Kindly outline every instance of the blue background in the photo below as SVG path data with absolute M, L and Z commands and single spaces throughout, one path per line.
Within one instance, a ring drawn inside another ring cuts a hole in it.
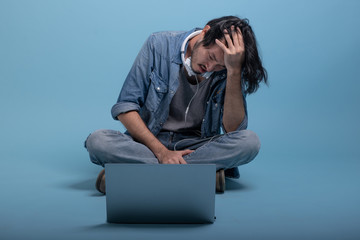
M 0 0 L 0 147 L 1 151 L 0 184 L 0 239 L 216 239 L 227 237 L 234 239 L 360 239 L 360 233 L 360 172 L 359 121 L 360 83 L 359 74 L 360 52 L 360 1 L 320 0 L 307 1 L 281 0 L 167 1 L 163 0 L 145 1 L 131 1 L 69 0 L 50 1 Z M 123 129 L 121 124 L 111 119 L 110 108 L 115 102 L 123 82 L 138 51 L 149 34 L 156 31 L 171 30 L 188 30 L 194 27 L 203 27 L 208 20 L 225 15 L 235 15 L 248 18 L 257 36 L 264 64 L 268 71 L 270 87 L 263 85 L 257 93 L 248 97 L 249 129 L 257 132 L 262 141 L 262 150 L 254 162 L 240 168 L 241 178 L 235 181 L 228 180 L 226 194 L 216 196 L 216 209 L 217 221 L 211 225 L 110 225 L 105 222 L 105 198 L 95 192 L 94 183 L 100 168 L 90 163 L 83 142 L 90 132 L 100 128 Z

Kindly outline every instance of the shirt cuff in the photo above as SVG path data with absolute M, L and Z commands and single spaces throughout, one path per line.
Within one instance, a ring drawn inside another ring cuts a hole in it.
M 140 110 L 140 106 L 138 104 L 130 102 L 118 102 L 113 106 L 111 110 L 111 114 L 113 118 L 113 119 L 118 120 L 117 117 L 119 114 L 124 113 L 131 111 L 138 111 Z

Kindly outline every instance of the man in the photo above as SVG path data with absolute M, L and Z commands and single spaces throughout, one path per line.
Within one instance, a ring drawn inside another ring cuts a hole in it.
M 190 164 L 209 163 L 216 164 L 216 191 L 225 192 L 225 176 L 239 178 L 238 166 L 247 163 L 254 159 L 260 149 L 260 143 L 256 134 L 247 129 L 247 113 L 245 96 L 256 91 L 261 81 L 267 82 L 267 74 L 261 63 L 257 49 L 255 36 L 247 20 L 232 16 L 227 16 L 209 21 L 203 29 L 194 29 L 188 32 L 161 32 L 152 34 L 147 40 L 140 51 L 124 83 L 117 102 L 112 108 L 112 115 L 115 120 L 120 120 L 127 130 L 124 134 L 114 130 L 97 130 L 88 137 L 85 144 L 92 162 L 103 166 L 108 163 Z M 96 188 L 105 195 L 105 173 L 102 169 L 96 182 Z

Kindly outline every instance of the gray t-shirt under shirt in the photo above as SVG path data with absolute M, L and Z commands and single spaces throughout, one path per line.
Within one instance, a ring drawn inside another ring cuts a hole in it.
M 179 132 L 194 135 L 201 135 L 201 125 L 203 117 L 205 113 L 206 101 L 210 88 L 212 77 L 211 77 L 200 82 L 198 92 L 196 93 L 197 85 L 189 83 L 184 68 L 182 67 L 179 72 L 179 86 L 171 102 L 169 116 L 163 127 L 162 131 Z M 188 105 L 189 109 L 185 120 L 185 113 Z M 191 100 L 193 97 L 195 98 L 191 101 Z

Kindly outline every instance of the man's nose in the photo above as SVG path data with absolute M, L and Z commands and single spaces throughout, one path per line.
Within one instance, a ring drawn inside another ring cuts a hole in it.
M 212 72 L 214 70 L 215 66 L 216 65 L 210 62 L 206 65 L 206 68 L 207 72 Z

